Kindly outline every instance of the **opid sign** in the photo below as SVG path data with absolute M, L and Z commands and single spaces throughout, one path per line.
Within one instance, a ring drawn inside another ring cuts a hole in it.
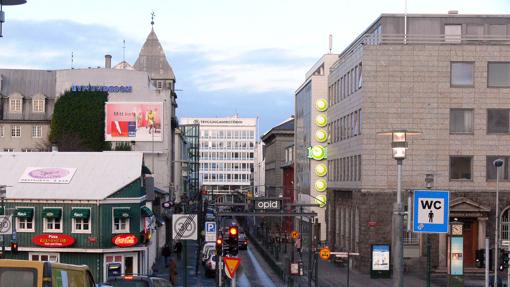
M 279 199 L 255 199 L 254 202 L 254 209 L 257 210 L 280 210 L 281 208 L 281 200 Z

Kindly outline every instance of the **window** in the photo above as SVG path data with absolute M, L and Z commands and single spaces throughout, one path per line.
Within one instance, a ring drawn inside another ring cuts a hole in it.
M 20 137 L 21 135 L 21 126 L 17 125 L 12 125 L 11 128 L 11 137 Z
M 130 209 L 128 208 L 113 208 L 113 225 L 112 232 L 115 233 L 122 233 L 129 232 L 130 228 Z
M 445 25 L 445 42 L 458 43 L 462 42 L 461 41 L 461 31 L 462 26 L 460 25 Z
M 10 98 L 9 101 L 9 109 L 10 113 L 21 113 L 22 111 L 22 99 L 20 98 Z
M 59 254 L 57 253 L 31 253 L 33 252 L 29 253 L 29 257 L 31 261 L 42 261 L 55 262 L 59 262 Z
M 450 159 L 450 179 L 453 180 L 471 180 L 472 178 L 472 157 L 470 156 L 451 156 Z
M 32 126 L 32 137 L 35 138 L 41 138 L 42 136 L 42 126 L 38 125 L 34 125 L 36 126 Z
M 474 86 L 474 62 L 451 62 L 451 75 L 450 82 L 451 86 L 456 87 L 461 87 L 465 86 L 470 87 Z
M 72 220 L 72 232 L 75 233 L 91 233 L 90 218 L 90 208 L 72 208 L 71 214 Z
M 41 113 L 45 111 L 45 100 L 46 99 L 40 98 L 38 99 L 33 99 L 32 102 L 32 111 L 35 113 Z
M 43 208 L 42 217 L 43 215 L 43 232 L 63 232 L 63 228 L 62 220 L 61 215 L 62 217 L 62 209 L 60 208 Z
M 12 148 L 4 148 L 3 151 L 6 152 L 14 152 L 14 149 Z
M 4 137 L 4 126 L 2 125 L 0 125 L 0 137 Z
M 510 62 L 488 62 L 488 87 L 510 87 Z
M 450 109 L 450 133 L 473 133 L 473 109 Z
M 487 112 L 487 133 L 508 133 L 509 131 L 509 114 L 510 110 L 508 109 L 488 109 Z
M 509 180 L 510 178 L 509 170 L 508 165 L 510 157 L 508 156 L 487 156 L 486 161 L 486 179 L 489 180 L 496 180 L 497 178 L 497 169 L 494 165 L 493 162 L 497 159 L 502 159 L 504 162 L 503 166 L 501 167 L 500 180 Z
M 19 207 L 21 208 L 16 208 L 16 231 L 19 232 L 35 232 L 33 217 L 34 209 L 30 207 Z
M 509 212 L 510 208 L 506 208 L 502 214 L 501 215 L 501 240 L 508 241 L 510 240 L 510 232 L 509 234 L 510 221 Z

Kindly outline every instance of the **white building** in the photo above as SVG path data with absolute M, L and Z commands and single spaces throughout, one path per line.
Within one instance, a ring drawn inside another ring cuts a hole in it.
M 217 118 L 180 118 L 180 124 L 199 124 L 200 128 L 200 184 L 206 188 L 209 194 L 216 194 L 229 195 L 236 191 L 243 193 L 251 190 L 251 173 L 254 168 L 256 151 L 255 146 L 257 126 L 257 118 L 241 118 L 234 116 L 235 117 Z M 225 199 L 218 199 L 222 201 Z

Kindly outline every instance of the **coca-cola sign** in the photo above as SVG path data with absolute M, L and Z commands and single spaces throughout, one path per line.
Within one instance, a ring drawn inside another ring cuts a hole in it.
M 134 246 L 138 243 L 138 239 L 135 235 L 131 234 L 123 234 L 113 237 L 112 240 L 113 244 L 120 247 L 129 247 Z
M 41 234 L 33 237 L 32 240 L 33 243 L 39 246 L 48 247 L 67 247 L 71 246 L 75 243 L 75 239 L 72 237 L 68 235 L 62 234 Z

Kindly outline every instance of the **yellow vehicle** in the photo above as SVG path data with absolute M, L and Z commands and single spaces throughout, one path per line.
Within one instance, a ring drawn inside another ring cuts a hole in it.
M 5 287 L 96 287 L 94 280 L 87 266 L 83 266 L 58 263 L 34 261 L 20 260 L 0 259 L 0 286 Z

